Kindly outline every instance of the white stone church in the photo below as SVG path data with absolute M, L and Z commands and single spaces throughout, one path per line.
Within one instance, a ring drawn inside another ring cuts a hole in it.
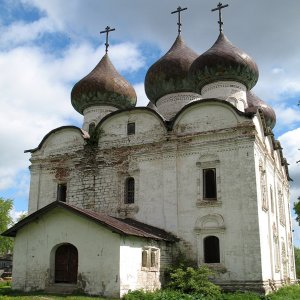
M 258 68 L 252 58 L 231 43 L 220 29 L 220 34 L 213 46 L 200 56 L 186 46 L 180 34 L 168 52 L 150 67 L 145 77 L 145 91 L 150 101 L 148 107 L 136 107 L 136 94 L 133 87 L 117 72 L 106 53 L 92 72 L 75 84 L 71 93 L 72 106 L 84 117 L 82 129 L 74 126 L 65 126 L 54 129 L 46 135 L 37 147 L 31 150 L 29 215 L 2 234 L 15 238 L 13 265 L 13 289 L 28 291 L 37 290 L 59 291 L 61 287 L 72 290 L 78 289 L 90 294 L 119 297 L 131 290 L 139 289 L 152 290 L 160 288 L 164 281 L 166 269 L 180 253 L 200 265 L 208 265 L 217 272 L 213 280 L 223 288 L 229 290 L 243 289 L 268 292 L 296 280 L 292 239 L 289 197 L 289 177 L 287 163 L 283 156 L 281 147 L 272 132 L 276 119 L 273 109 L 250 91 L 258 81 Z

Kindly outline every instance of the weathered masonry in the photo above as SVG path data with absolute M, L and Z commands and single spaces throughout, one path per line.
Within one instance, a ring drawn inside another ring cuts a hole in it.
M 15 237 L 13 288 L 23 290 L 59 290 L 62 285 L 71 289 L 80 289 L 89 294 L 119 297 L 130 290 L 139 289 L 151 290 L 159 288 L 163 282 L 165 270 L 180 251 L 200 265 L 205 264 L 219 271 L 214 280 L 225 289 L 244 289 L 268 292 L 288 283 L 296 282 L 289 202 L 289 174 L 279 141 L 275 140 L 272 132 L 276 119 L 273 109 L 251 91 L 258 79 L 258 67 L 252 58 L 232 44 L 222 31 L 213 46 L 200 56 L 185 45 L 180 32 L 169 51 L 149 68 L 145 80 L 145 91 L 150 101 L 148 107 L 136 107 L 136 95 L 134 89 L 115 69 L 106 53 L 95 68 L 75 85 L 71 93 L 72 106 L 84 117 L 82 129 L 72 126 L 65 126 L 52 130 L 31 153 L 31 180 L 28 216 L 3 234 Z

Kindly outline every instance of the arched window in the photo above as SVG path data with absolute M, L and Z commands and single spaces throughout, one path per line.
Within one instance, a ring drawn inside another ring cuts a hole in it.
M 216 170 L 215 168 L 211 168 L 209 169 L 203 169 L 203 191 L 204 199 L 216 199 Z
M 134 199 L 135 185 L 134 178 L 132 177 L 130 177 L 126 179 L 125 186 L 125 203 L 129 204 L 134 203 Z
M 56 249 L 55 256 L 55 282 L 58 283 L 76 283 L 77 281 L 78 265 L 78 252 L 76 247 L 70 244 L 63 244 Z
M 209 236 L 205 238 L 204 239 L 204 262 L 207 263 L 220 263 L 220 256 L 219 239 L 215 236 Z

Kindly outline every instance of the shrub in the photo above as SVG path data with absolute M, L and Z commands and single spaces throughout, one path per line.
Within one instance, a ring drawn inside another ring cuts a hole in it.
M 170 273 L 170 281 L 168 287 L 173 290 L 179 291 L 183 293 L 190 294 L 195 294 L 204 296 L 208 296 L 214 298 L 220 297 L 221 293 L 219 287 L 209 281 L 209 276 L 213 275 L 213 273 L 207 266 L 203 266 L 199 268 L 186 267 L 188 268 L 180 267 L 176 269 Z
M 178 291 L 168 290 L 160 290 L 153 292 L 145 292 L 141 290 L 137 291 L 130 292 L 122 298 L 125 300 L 205 300 L 204 296 L 198 295 L 189 295 Z

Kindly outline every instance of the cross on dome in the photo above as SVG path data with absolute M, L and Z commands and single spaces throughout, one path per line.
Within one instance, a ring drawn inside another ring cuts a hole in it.
M 180 35 L 181 31 L 181 25 L 182 27 L 181 18 L 181 12 L 185 10 L 187 10 L 187 8 L 182 8 L 179 6 L 176 11 L 171 12 L 171 14 L 178 13 L 178 24 L 177 22 L 178 28 L 178 35 Z
M 109 32 L 114 31 L 115 31 L 115 28 L 110 28 L 108 25 L 103 32 L 102 30 L 100 33 L 100 34 L 105 33 L 106 33 L 106 44 L 105 42 L 106 49 L 105 51 L 107 54 L 109 45 L 108 40 L 108 36 Z
M 224 7 L 225 8 L 229 6 L 228 4 L 224 5 L 220 2 L 219 3 L 217 6 L 218 7 L 211 10 L 213 12 L 218 10 L 219 12 L 219 22 L 218 20 L 219 26 L 219 30 L 221 34 L 222 31 L 222 24 L 223 26 L 222 17 L 221 11 Z

